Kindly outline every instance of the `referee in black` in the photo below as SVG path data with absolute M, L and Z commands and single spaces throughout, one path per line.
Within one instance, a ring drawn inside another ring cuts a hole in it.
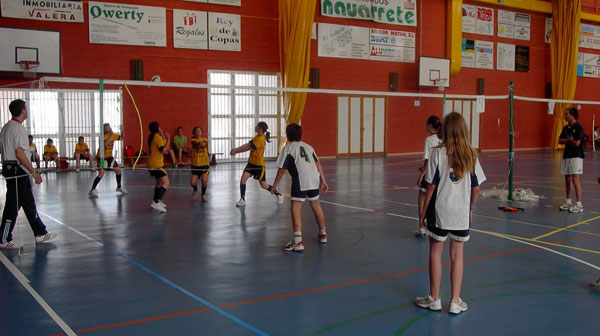
M 20 208 L 23 208 L 35 236 L 36 243 L 42 243 L 54 238 L 56 234 L 48 233 L 45 226 L 38 216 L 28 171 L 33 174 L 36 184 L 42 183 L 42 177 L 34 169 L 28 158 L 29 150 L 28 133 L 22 123 L 27 118 L 28 114 L 25 101 L 19 99 L 11 102 L 9 108 L 12 118 L 3 126 L 0 136 L 1 140 L 2 172 L 6 180 L 6 199 L 0 227 L 0 249 L 20 249 L 23 245 L 12 240 L 12 234 Z

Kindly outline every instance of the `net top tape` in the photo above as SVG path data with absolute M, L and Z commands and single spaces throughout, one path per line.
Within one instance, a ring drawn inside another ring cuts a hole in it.
M 505 100 L 509 99 L 509 95 L 479 95 L 457 94 L 429 93 L 407 92 L 393 92 L 352 90 L 324 89 L 296 88 L 272 87 L 248 86 L 218 85 L 195 83 L 169 82 L 141 81 L 107 79 L 103 81 L 105 85 L 120 85 L 156 87 L 190 88 L 199 89 L 222 88 L 231 88 L 285 92 L 302 92 L 318 94 L 357 95 L 400 97 L 427 98 L 470 99 L 501 100 Z M 101 79 L 85 78 L 59 77 L 43 77 L 39 81 L 42 88 L 46 82 L 72 83 L 83 84 L 98 84 Z M 591 105 L 600 105 L 600 101 L 590 101 L 568 100 L 539 98 L 520 96 L 515 95 L 514 100 L 537 102 L 554 103 L 584 104 Z

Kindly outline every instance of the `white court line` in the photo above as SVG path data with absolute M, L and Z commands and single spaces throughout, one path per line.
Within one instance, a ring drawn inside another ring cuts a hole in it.
M 528 245 L 548 251 L 562 256 L 583 264 L 600 271 L 600 267 L 585 261 L 557 251 L 549 248 L 528 242 L 517 239 L 511 237 L 507 237 L 502 235 L 489 232 L 482 231 L 475 229 L 470 229 L 470 230 L 502 238 Z
M 30 282 L 20 270 L 2 253 L 0 253 L 0 260 L 4 265 L 23 286 L 32 296 L 38 303 L 48 314 L 60 327 L 68 336 L 75 336 L 77 335 L 60 317 L 36 291 L 31 287 Z
M 552 249 L 542 246 L 531 243 L 517 239 L 503 236 L 504 235 L 486 232 L 471 228 L 470 230 L 480 233 L 491 235 L 497 237 L 506 239 L 535 247 L 567 258 L 600 271 L 600 267 L 585 261 L 568 255 Z M 325 203 L 340 206 L 364 211 L 381 213 L 387 215 L 415 220 L 418 220 L 418 218 L 391 213 L 382 211 L 378 211 L 371 209 L 364 208 L 347 205 L 338 203 L 325 201 L 321 200 L 322 203 Z

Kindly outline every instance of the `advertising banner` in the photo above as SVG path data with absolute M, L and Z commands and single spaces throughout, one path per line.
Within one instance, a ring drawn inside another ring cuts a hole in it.
M 153 46 L 166 47 L 166 8 L 123 4 L 99 2 L 89 2 L 89 39 L 90 43 L 128 45 Z

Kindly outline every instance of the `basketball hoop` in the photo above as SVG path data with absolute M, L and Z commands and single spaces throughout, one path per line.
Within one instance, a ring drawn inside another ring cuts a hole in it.
M 437 86 L 439 90 L 440 91 L 444 91 L 447 80 L 448 79 L 442 78 L 438 78 L 440 79 L 434 79 L 433 82 L 434 86 Z
M 26 78 L 34 78 L 36 77 L 36 73 L 40 63 L 39 61 L 20 61 L 19 63 L 21 68 L 23 72 L 23 76 Z

